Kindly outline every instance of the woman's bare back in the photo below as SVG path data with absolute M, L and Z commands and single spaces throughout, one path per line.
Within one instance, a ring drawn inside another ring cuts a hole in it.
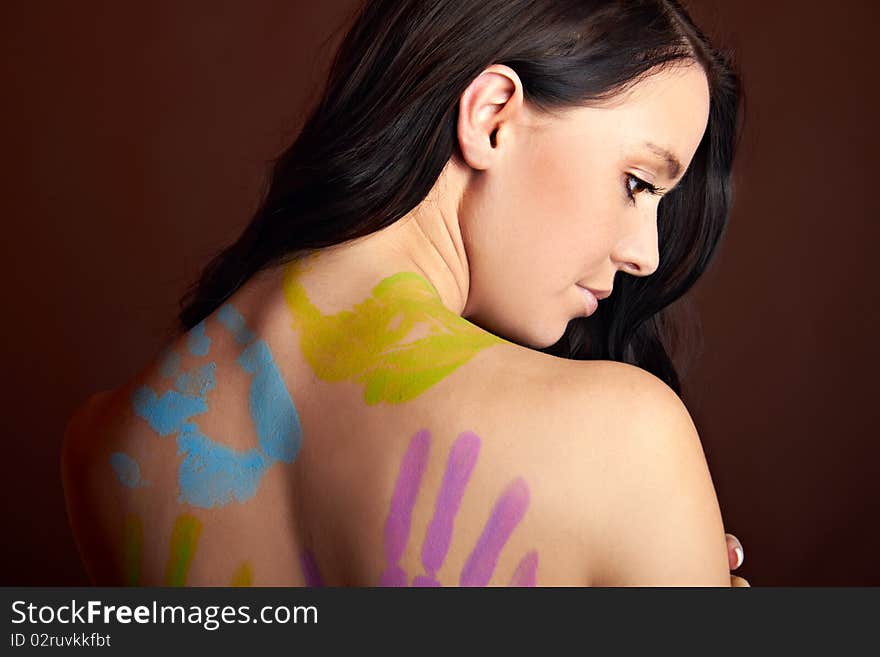
M 331 295 L 333 276 L 323 275 L 319 266 L 291 265 L 258 275 L 202 323 L 175 341 L 131 383 L 92 399 L 69 423 L 64 455 L 65 491 L 77 541 L 92 578 L 99 584 L 182 585 L 582 585 L 615 581 L 621 569 L 634 567 L 632 521 L 652 532 L 650 490 L 657 491 L 650 472 L 645 487 L 638 483 L 660 459 L 638 441 L 632 409 L 656 407 L 656 392 L 634 368 L 613 363 L 573 363 L 504 342 L 445 309 L 423 277 L 404 272 L 361 286 L 357 303 Z M 717 507 L 702 457 L 686 444 L 671 467 L 690 471 L 703 497 L 682 503 L 703 505 L 696 518 L 718 535 L 717 561 L 691 574 L 727 582 L 726 551 Z M 670 475 L 658 466 L 656 477 Z

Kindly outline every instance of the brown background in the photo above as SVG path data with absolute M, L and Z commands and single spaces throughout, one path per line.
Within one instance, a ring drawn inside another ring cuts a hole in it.
M 0 110 L 3 307 L 3 540 L 0 585 L 70 585 L 87 583 L 66 524 L 58 465 L 60 435 L 68 414 L 92 392 L 120 384 L 148 361 L 172 324 L 178 297 L 212 252 L 237 234 L 260 199 L 267 162 L 286 143 L 319 83 L 334 42 L 319 46 L 352 7 L 351 0 L 319 3 L 266 0 L 243 2 L 17 2 L 0 7 L 2 101 Z M 755 585 L 880 585 L 877 386 L 878 332 L 876 255 L 880 211 L 876 31 L 880 16 L 876 2 L 839 1 L 831 13 L 823 2 L 691 0 L 690 7 L 709 33 L 736 50 L 748 90 L 748 127 L 736 174 L 737 203 L 721 254 L 692 294 L 703 325 L 703 355 L 687 376 L 685 398 L 701 433 L 728 530 L 740 536 L 747 559 L 740 572 Z

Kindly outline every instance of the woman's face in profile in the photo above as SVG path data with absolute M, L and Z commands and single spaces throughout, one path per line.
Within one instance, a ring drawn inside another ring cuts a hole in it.
M 521 104 L 499 132 L 495 158 L 468 194 L 461 215 L 462 234 L 470 268 L 470 288 L 464 316 L 492 331 L 517 342 L 540 348 L 557 342 L 571 319 L 588 314 L 588 304 L 579 285 L 603 292 L 611 291 L 617 270 L 637 276 L 650 276 L 659 264 L 657 214 L 662 194 L 676 185 L 688 168 L 707 126 L 710 98 L 704 69 L 694 64 L 669 68 L 642 80 L 625 93 L 598 107 L 582 107 L 548 118 Z M 651 194 L 649 186 L 662 188 L 658 195 Z

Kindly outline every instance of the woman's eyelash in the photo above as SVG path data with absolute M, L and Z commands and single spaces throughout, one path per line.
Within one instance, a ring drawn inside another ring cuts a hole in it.
M 655 186 L 643 180 L 632 174 L 625 174 L 626 180 L 625 186 L 627 195 L 632 203 L 635 204 L 635 193 L 645 191 L 653 195 L 662 195 L 662 193 L 666 191 L 665 188 Z M 636 181 L 637 188 L 634 191 L 630 186 L 630 181 Z

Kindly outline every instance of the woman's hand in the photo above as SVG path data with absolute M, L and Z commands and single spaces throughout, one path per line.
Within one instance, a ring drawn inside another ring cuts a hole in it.
M 731 571 L 735 570 L 741 566 L 744 560 L 744 552 L 740 541 L 734 535 L 727 533 L 726 535 L 729 561 L 729 566 Z M 750 587 L 749 583 L 743 578 L 731 574 L 731 587 Z

